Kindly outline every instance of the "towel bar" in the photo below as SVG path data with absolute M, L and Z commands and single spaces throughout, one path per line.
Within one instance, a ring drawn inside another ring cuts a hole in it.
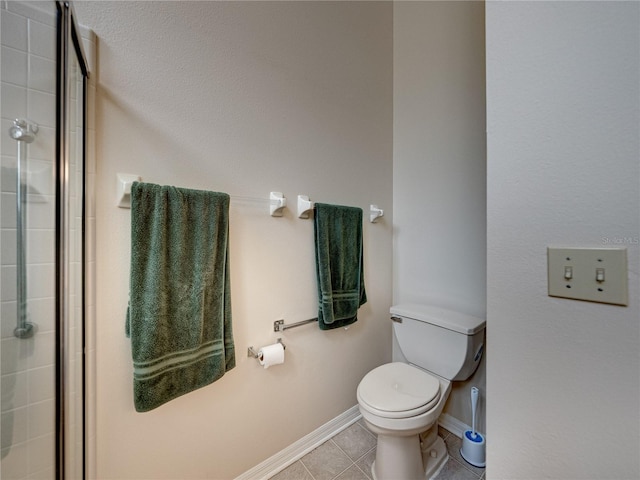
M 294 328 L 300 326 L 310 323 L 319 321 L 317 317 L 301 321 L 287 325 L 284 324 L 284 320 L 278 320 L 274 321 L 274 332 L 280 332 L 286 330 L 290 328 Z
M 137 175 L 117 173 L 117 206 L 121 208 L 131 209 L 131 189 L 133 182 L 141 182 L 143 178 Z M 252 197 L 230 195 L 231 200 L 248 201 L 252 202 L 269 203 L 270 215 L 274 217 L 283 217 L 283 211 L 287 204 L 287 200 L 282 192 L 270 192 L 270 197 L 267 199 Z

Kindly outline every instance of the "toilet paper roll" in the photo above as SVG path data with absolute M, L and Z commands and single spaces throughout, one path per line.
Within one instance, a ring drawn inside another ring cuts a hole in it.
M 261 348 L 258 353 L 258 357 L 260 365 L 264 366 L 265 369 L 269 368 L 270 366 L 282 364 L 284 361 L 284 347 L 280 342 L 275 344 L 269 345 Z

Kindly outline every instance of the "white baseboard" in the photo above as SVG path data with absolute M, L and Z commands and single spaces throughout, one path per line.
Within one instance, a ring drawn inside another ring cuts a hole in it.
M 239 476 L 234 480 L 261 480 L 270 478 L 292 464 L 317 447 L 354 423 L 362 417 L 356 404 L 346 411 L 299 440 Z M 459 420 L 445 413 L 439 417 L 439 425 L 461 438 L 466 430 L 470 430 L 472 428 Z
M 312 432 L 239 476 L 234 480 L 252 480 L 267 479 L 281 471 L 298 460 L 317 447 L 357 421 L 361 417 L 357 404 L 345 412 L 336 417 Z
M 463 436 L 465 431 L 470 429 L 470 427 L 461 421 L 456 418 L 449 415 L 449 414 L 444 413 L 440 415 L 438 421 L 439 425 L 460 438 Z
M 464 431 L 471 430 L 471 426 L 467 425 L 463 422 L 454 417 L 453 417 L 448 414 L 444 413 L 439 417 L 439 425 L 446 429 L 460 438 L 464 437 Z M 481 434 L 486 438 L 486 435 L 482 432 L 478 432 Z

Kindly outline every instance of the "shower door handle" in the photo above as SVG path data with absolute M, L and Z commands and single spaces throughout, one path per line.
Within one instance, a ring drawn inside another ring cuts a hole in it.
M 34 333 L 34 325 L 28 321 L 27 309 L 26 278 L 26 227 L 27 177 L 25 169 L 26 157 L 26 145 L 33 141 L 38 131 L 38 125 L 25 119 L 15 119 L 9 130 L 9 135 L 17 142 L 16 177 L 16 241 L 17 259 L 16 263 L 17 291 L 17 325 L 14 331 L 14 336 L 21 339 L 30 338 Z

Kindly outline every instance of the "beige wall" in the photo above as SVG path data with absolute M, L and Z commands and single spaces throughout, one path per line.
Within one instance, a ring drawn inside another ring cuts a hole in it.
M 476 156 L 483 146 L 478 130 L 484 63 L 477 63 L 483 42 L 481 4 L 453 6 L 448 15 L 468 9 L 458 24 L 423 14 L 440 6 L 375 3 L 215 3 L 77 2 L 78 20 L 95 30 L 99 38 L 97 126 L 98 310 L 98 475 L 103 478 L 227 478 L 244 471 L 355 404 L 355 386 L 364 372 L 390 358 L 391 224 L 396 229 L 393 282 L 394 301 L 428 299 L 483 314 L 484 289 L 482 183 L 485 165 Z M 488 175 L 488 474 L 490 478 L 638 478 L 638 460 L 638 270 L 638 93 L 637 4 L 617 2 L 489 2 L 487 7 Z M 299 192 L 317 200 L 358 205 L 379 204 L 387 212 L 382 224 L 365 224 L 368 303 L 362 310 L 362 322 L 347 331 L 323 333 L 309 326 L 286 332 L 288 364 L 264 371 L 241 353 L 248 347 L 272 342 L 271 322 L 280 316 L 293 321 L 315 314 L 310 222 L 296 219 L 291 210 L 284 219 L 271 219 L 260 204 L 236 202 L 232 209 L 232 280 L 238 367 L 217 383 L 146 414 L 134 414 L 131 398 L 130 350 L 122 328 L 127 295 L 128 212 L 115 208 L 115 172 L 139 173 L 148 181 L 227 191 L 233 195 L 266 197 L 270 190 L 283 190 L 292 202 Z M 621 239 L 629 249 L 630 307 L 624 308 L 547 298 L 545 246 L 552 243 L 586 246 L 602 246 L 605 239 Z M 399 245 L 413 228 L 426 240 L 403 258 Z M 421 268 L 422 254 L 439 268 L 425 268 L 428 278 L 412 273 L 411 258 Z M 436 92 L 476 92 L 468 97 L 440 95 Z M 462 277 L 446 265 L 468 265 Z
M 427 302 L 484 317 L 486 290 L 486 172 L 484 37 L 484 3 L 475 1 L 461 2 L 394 2 L 394 255 L 394 302 Z M 475 385 L 481 390 L 477 428 L 484 433 L 485 363 L 484 358 L 474 376 L 465 382 L 455 382 L 444 412 L 471 426 L 470 388 Z M 492 355 L 490 344 L 486 355 Z
M 97 164 L 97 473 L 99 478 L 233 478 L 356 404 L 355 389 L 363 374 L 391 358 L 388 310 L 391 302 L 392 148 L 392 7 L 390 3 L 240 2 L 75 2 L 79 22 L 93 29 L 98 37 L 96 136 Z M 145 181 L 228 192 L 233 197 L 264 197 L 265 203 L 232 199 L 230 260 L 237 367 L 216 383 L 142 415 L 133 411 L 130 345 L 123 332 L 128 292 L 129 211 L 116 208 L 115 188 L 117 172 L 140 174 Z M 275 335 L 271 322 L 282 317 L 289 323 L 317 315 L 312 222 L 295 217 L 296 195 L 307 194 L 312 200 L 359 206 L 366 210 L 371 202 L 385 209 L 385 218 L 376 224 L 364 223 L 365 277 L 369 302 L 360 309 L 360 320 L 348 330 L 321 332 L 313 324 Z M 265 370 L 245 355 L 247 347 L 273 343 L 278 335 L 287 343 L 287 364 Z M 270 218 L 266 201 L 271 190 L 283 191 L 291 204 L 283 218 Z
M 640 224 L 640 51 L 638 47 L 640 6 L 637 2 L 487 2 L 488 277 L 487 304 L 489 351 L 487 370 L 487 476 L 493 479 L 640 478 L 640 425 L 639 421 L 640 389 L 640 286 L 638 277 Z M 629 306 L 623 307 L 547 297 L 547 246 L 551 245 L 590 247 L 626 246 L 628 252 Z

